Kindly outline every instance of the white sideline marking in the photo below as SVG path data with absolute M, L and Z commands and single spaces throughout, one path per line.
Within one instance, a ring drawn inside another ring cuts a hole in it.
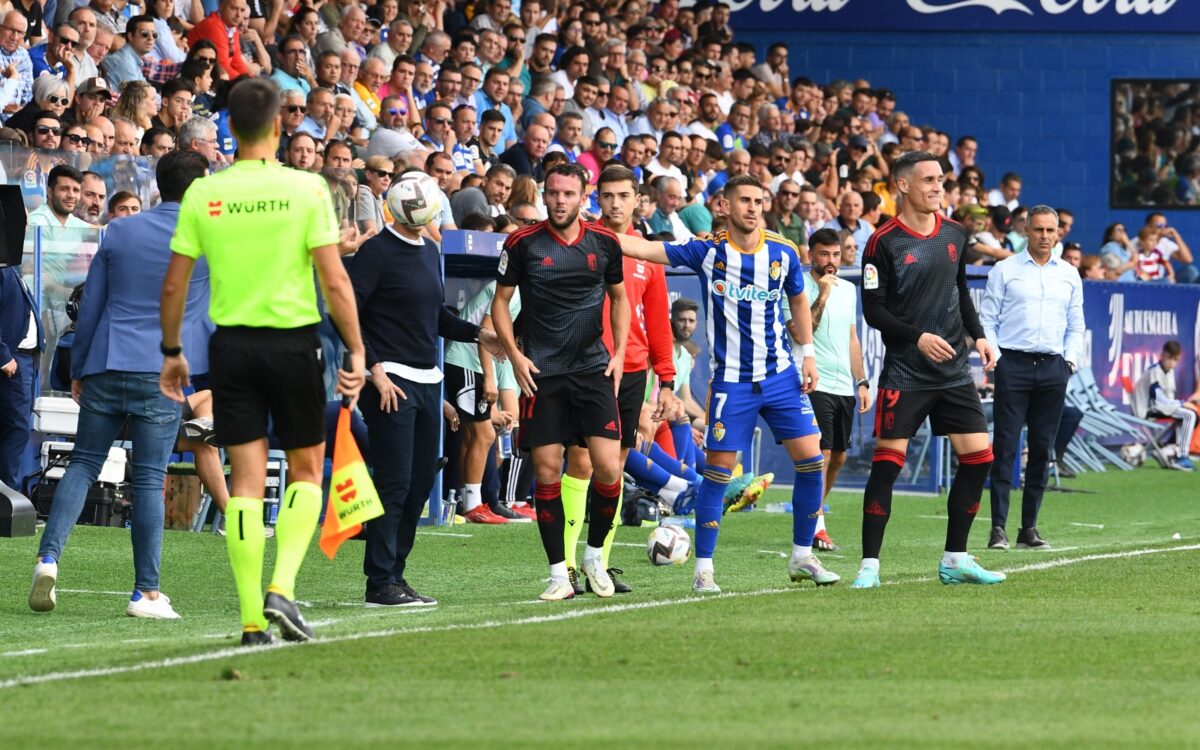
M 83 594 L 88 595 L 107 595 L 130 596 L 130 592 L 112 591 L 83 590 L 77 589 L 70 589 L 60 588 L 56 590 L 63 593 Z
M 16 657 L 43 654 L 48 652 L 48 648 L 32 648 L 23 650 L 7 652 L 0 654 L 0 656 L 7 657 Z
M 597 615 L 666 607 L 725 599 L 808 592 L 815 589 L 790 587 L 762 589 L 746 592 L 729 592 L 708 596 L 693 596 L 676 599 L 603 606 L 514 619 L 390 629 L 334 636 L 310 642 L 309 647 L 397 635 L 483 629 L 565 621 Z M 10 678 L 0 682 L 0 689 L 29 685 L 137 672 L 208 662 L 235 656 L 247 656 L 297 645 L 280 641 L 275 644 L 250 650 L 239 647 L 224 648 L 217 651 L 127 665 Z M 1005 569 L 1004 573 L 1019 573 L 1039 571 L 1099 560 L 1128 558 L 1165 553 L 1200 550 L 1200 543 L 1175 547 L 1142 549 L 1056 559 Z M 927 577 L 894 582 L 900 584 L 928 582 L 933 579 Z
M 944 515 L 918 515 L 916 518 L 932 520 L 940 520 L 944 521 L 949 519 Z M 990 516 L 977 515 L 974 520 L 980 521 L 991 522 Z
M 441 536 L 445 537 L 466 538 L 473 538 L 472 534 L 455 533 L 447 532 L 439 532 L 417 531 L 417 535 Z
M 1099 529 L 1103 530 L 1106 526 L 1103 524 L 1096 524 L 1077 522 L 1069 522 L 1068 525 L 1080 527 Z

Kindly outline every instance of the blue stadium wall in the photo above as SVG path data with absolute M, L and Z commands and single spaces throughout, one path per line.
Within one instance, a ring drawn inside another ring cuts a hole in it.
M 1081 242 L 1089 253 L 1097 251 L 1104 227 L 1114 221 L 1125 222 L 1132 236 L 1146 212 L 1109 209 L 1110 85 L 1113 78 L 1200 78 L 1200 36 L 1191 34 L 911 32 L 892 33 L 827 31 L 786 33 L 791 76 L 805 75 L 819 82 L 861 77 L 897 93 L 898 105 L 917 124 L 931 124 L 955 137 L 970 133 L 980 140 L 978 163 L 993 188 L 1005 171 L 1017 171 L 1024 179 L 1022 200 L 1072 208 L 1077 219 L 1070 239 Z M 1200 210 L 1167 211 L 1170 220 L 1196 251 L 1200 251 Z M 745 31 L 737 37 L 756 45 L 760 62 L 768 45 L 781 39 L 778 32 Z

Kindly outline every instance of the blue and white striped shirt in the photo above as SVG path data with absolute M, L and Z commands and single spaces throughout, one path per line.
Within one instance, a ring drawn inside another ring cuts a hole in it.
M 728 382 L 759 382 L 771 375 L 784 372 L 793 366 L 788 333 L 783 312 L 789 298 L 804 293 L 803 271 L 796 246 L 779 234 L 762 229 L 758 246 L 749 251 L 737 248 L 723 231 L 711 240 L 693 240 L 684 244 L 665 244 L 666 253 L 672 265 L 685 266 L 697 272 L 705 289 L 702 297 L 714 380 Z

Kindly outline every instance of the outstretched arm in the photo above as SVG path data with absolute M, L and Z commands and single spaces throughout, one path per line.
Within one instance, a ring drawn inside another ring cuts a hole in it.
M 632 235 L 622 234 L 618 236 L 623 255 L 663 265 L 672 265 L 665 251 L 665 243 L 658 241 L 651 241 Z

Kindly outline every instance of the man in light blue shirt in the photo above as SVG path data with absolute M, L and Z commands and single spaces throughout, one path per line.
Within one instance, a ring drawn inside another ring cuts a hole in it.
M 837 276 L 841 263 L 841 244 L 837 233 L 831 229 L 820 229 L 809 240 L 810 272 L 804 275 L 805 292 L 812 303 L 813 344 L 819 379 L 815 390 L 809 395 L 821 434 L 820 446 L 825 459 L 824 495 L 827 497 L 845 460 L 850 443 L 855 414 L 863 414 L 870 408 L 871 400 L 857 330 L 857 285 Z M 827 552 L 838 549 L 826 530 L 823 512 L 818 518 L 814 546 Z M 802 355 L 798 344 L 793 343 L 792 354 L 799 367 Z M 790 311 L 785 309 L 784 314 L 790 326 Z
M 281 90 L 296 90 L 302 92 L 306 97 L 313 88 L 306 77 L 307 69 L 307 64 L 305 60 L 306 44 L 303 40 L 297 37 L 287 37 L 280 46 L 280 64 L 271 75 L 271 79 L 277 83 Z
M 993 525 L 989 549 L 1007 549 L 1006 523 L 1013 466 L 1022 427 L 1028 426 L 1028 454 L 1022 504 L 1022 520 L 1016 543 L 1017 548 L 1049 550 L 1051 546 L 1038 534 L 1036 523 L 1047 478 L 1050 456 L 1064 404 L 1067 383 L 1079 364 L 1083 353 L 1084 324 L 1082 283 L 1077 270 L 1051 252 L 1058 241 L 1058 214 L 1051 208 L 1040 204 L 1029 211 L 1027 251 L 996 263 L 989 275 L 986 293 L 978 314 L 988 340 L 1000 353 L 995 375 L 994 431 L 993 450 L 995 458 L 991 475 L 991 504 Z

